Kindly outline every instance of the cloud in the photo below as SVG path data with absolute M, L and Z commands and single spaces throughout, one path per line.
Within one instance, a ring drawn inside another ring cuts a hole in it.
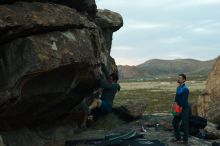
M 189 56 L 182 53 L 176 52 L 172 52 L 170 53 L 165 57 L 163 58 L 166 59 L 172 59 L 170 60 L 174 59 L 178 59 L 191 58 Z
M 135 57 L 133 58 L 140 57 L 140 52 L 141 52 L 139 48 L 135 46 L 135 47 L 130 46 L 126 44 L 124 45 L 126 46 L 117 46 L 113 45 L 111 51 L 111 56 L 115 58 L 115 57 L 130 58 Z
M 220 4 L 220 1 L 218 0 L 188 0 L 183 3 L 183 4 L 188 5 L 192 5 L 190 6 L 195 5 L 216 5 Z
M 147 60 L 149 59 L 145 58 L 128 58 L 118 57 L 114 57 L 117 65 L 138 65 L 146 61 Z
M 173 0 L 163 0 L 159 1 L 151 0 L 140 0 L 136 1 L 124 0 L 119 0 L 115 1 L 109 0 L 101 0 L 97 1 L 98 8 L 107 8 L 104 6 L 109 6 L 107 7 L 111 8 L 115 7 L 117 9 L 121 9 L 122 7 L 125 8 L 129 8 L 133 9 L 136 8 L 140 9 L 142 8 L 147 9 L 145 8 L 159 7 L 164 5 L 168 5 L 174 2 L 175 4 L 175 1 Z
M 118 12 L 122 15 L 124 21 L 124 25 L 121 29 L 114 33 L 113 38 L 111 54 L 118 64 L 129 64 L 133 65 L 142 63 L 148 59 L 156 59 L 154 58 L 165 59 L 190 58 L 200 59 L 205 58 L 211 59 L 220 54 L 220 45 L 219 41 L 220 33 L 220 17 L 219 19 L 220 12 L 219 10 L 220 0 L 140 0 L 136 1 L 126 0 L 96 0 L 98 8 L 107 9 Z
M 134 50 L 136 49 L 131 47 L 125 46 L 115 46 L 115 48 L 114 46 L 112 50 L 117 51 L 129 51 Z
M 196 28 L 195 28 L 191 31 L 198 33 L 207 33 L 211 31 L 208 30 L 204 28 L 198 27 Z
M 177 43 L 184 42 L 187 40 L 181 36 L 175 36 L 177 37 L 173 37 L 162 39 L 160 41 L 161 43 L 172 44 Z
M 127 20 L 124 25 L 125 25 L 126 29 L 152 29 L 157 28 L 168 27 L 169 25 L 164 23 L 152 22 L 145 21 L 135 20 Z
M 176 3 L 170 7 L 177 7 L 175 8 L 184 7 L 191 7 L 206 6 L 213 6 L 220 5 L 220 1 L 218 0 L 185 0 L 177 3 L 173 2 Z
M 109 0 L 97 0 L 96 2 L 99 9 L 109 9 L 117 11 L 128 10 L 134 11 L 135 10 L 142 9 L 145 11 L 148 9 L 155 9 L 159 8 L 161 10 L 167 10 L 171 8 L 172 9 L 178 9 L 182 7 L 190 7 L 209 6 L 213 6 L 220 5 L 220 0 L 181 0 L 183 1 L 177 0 L 156 0 L 158 1 L 152 0 L 139 0 L 134 2 L 129 0 L 119 0 L 115 1 Z
M 195 33 L 214 33 L 219 32 L 220 22 L 219 22 L 215 20 L 204 20 L 197 22 L 193 24 L 188 25 L 184 28 L 191 31 Z

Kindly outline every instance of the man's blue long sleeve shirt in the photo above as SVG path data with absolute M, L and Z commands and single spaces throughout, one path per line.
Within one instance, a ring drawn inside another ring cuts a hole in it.
M 189 94 L 189 90 L 187 86 L 185 84 L 184 82 L 184 84 L 178 87 L 177 88 L 175 99 L 175 102 L 178 102 L 176 103 L 184 109 L 189 107 L 188 98 Z

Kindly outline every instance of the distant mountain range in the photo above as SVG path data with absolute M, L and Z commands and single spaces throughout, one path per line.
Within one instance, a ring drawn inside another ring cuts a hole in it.
M 188 76 L 192 76 L 196 77 L 196 76 L 200 77 L 203 76 L 207 77 L 208 73 L 211 71 L 212 67 L 214 64 L 215 60 L 203 61 L 196 60 L 192 59 L 185 59 L 167 60 L 154 59 L 147 61 L 142 64 L 136 66 L 120 65 L 118 67 L 120 79 L 146 79 L 159 78 L 163 78 L 176 77 L 179 73 L 184 73 Z

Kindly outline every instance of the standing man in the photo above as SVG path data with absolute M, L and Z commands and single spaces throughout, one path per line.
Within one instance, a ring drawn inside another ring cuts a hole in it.
M 182 109 L 182 113 L 181 111 L 180 115 L 175 115 L 173 119 L 173 125 L 174 129 L 175 139 L 172 140 L 172 142 L 176 142 L 180 144 L 184 144 L 187 145 L 188 143 L 189 125 L 189 104 L 188 102 L 189 90 L 185 83 L 186 81 L 186 75 L 184 74 L 180 74 L 177 81 L 179 85 L 177 88 L 175 99 L 175 101 Z M 181 141 L 180 128 L 180 121 L 182 121 L 184 136 L 183 134 L 183 138 Z

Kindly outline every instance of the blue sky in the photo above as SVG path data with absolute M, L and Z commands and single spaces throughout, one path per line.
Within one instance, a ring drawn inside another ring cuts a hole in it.
M 119 13 L 122 15 L 124 22 L 124 26 L 113 35 L 112 50 L 111 55 L 115 60 L 118 65 L 121 64 L 136 65 L 144 62 L 150 59 L 168 59 L 191 58 L 202 60 L 207 60 L 215 58 L 220 55 L 220 0 L 138 0 L 134 1 L 130 0 L 96 0 L 97 6 L 100 9 L 108 9 Z

